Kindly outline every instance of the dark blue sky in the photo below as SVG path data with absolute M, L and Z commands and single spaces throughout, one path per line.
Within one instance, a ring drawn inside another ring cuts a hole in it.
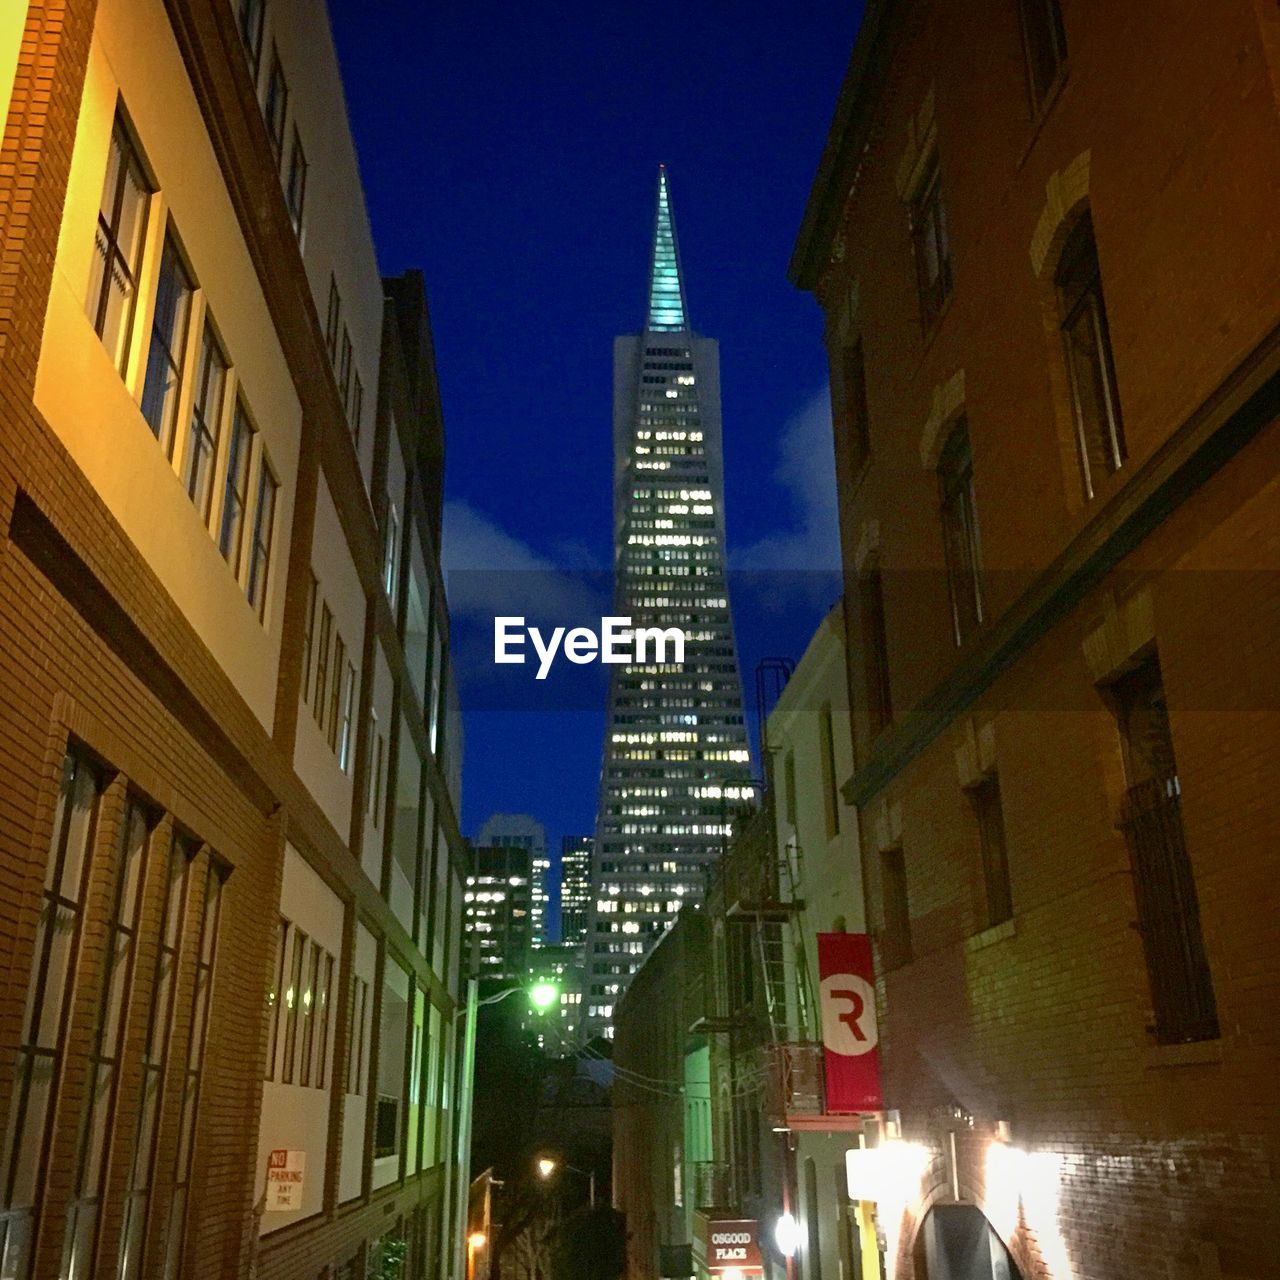
M 493 559 L 576 568 L 609 565 L 611 528 L 611 347 L 614 334 L 636 331 L 642 322 L 657 165 L 668 166 L 692 323 L 721 343 L 727 517 L 731 557 L 743 566 L 785 569 L 834 560 L 829 444 L 822 418 L 826 376 L 817 305 L 788 284 L 786 268 L 863 5 L 814 0 L 784 6 L 714 0 L 675 3 L 431 4 L 329 0 L 382 271 L 389 274 L 419 265 L 427 278 L 447 433 L 446 564 L 473 566 Z M 493 809 L 532 812 L 554 836 L 593 827 L 604 710 L 570 699 L 564 711 L 469 698 L 465 680 L 464 830 L 470 834 Z M 757 658 L 772 651 L 796 657 L 838 588 L 733 593 L 748 701 Z

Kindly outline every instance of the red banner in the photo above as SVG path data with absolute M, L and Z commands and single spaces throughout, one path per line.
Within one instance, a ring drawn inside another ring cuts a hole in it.
M 826 1112 L 832 1114 L 882 1110 L 872 948 L 868 934 L 822 933 L 817 935 L 821 1016 L 826 1078 Z

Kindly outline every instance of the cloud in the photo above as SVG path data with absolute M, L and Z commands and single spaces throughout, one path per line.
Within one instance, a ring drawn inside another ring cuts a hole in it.
M 734 570 L 774 572 L 820 571 L 827 574 L 838 570 L 841 561 L 830 396 L 824 387 L 787 424 L 779 438 L 773 481 L 788 497 L 783 509 L 789 508 L 791 517 L 786 526 L 748 546 L 730 550 L 730 563 Z
M 607 575 L 561 567 L 500 527 L 495 521 L 463 500 L 454 499 L 445 502 L 442 560 L 451 615 L 489 619 L 501 615 L 520 615 L 535 619 L 554 619 L 558 625 L 600 616 L 609 597 Z

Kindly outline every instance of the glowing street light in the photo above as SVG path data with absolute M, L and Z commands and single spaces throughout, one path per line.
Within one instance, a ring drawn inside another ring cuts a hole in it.
M 482 1231 L 473 1231 L 468 1238 L 468 1244 L 473 1251 L 477 1251 L 485 1247 L 487 1243 L 487 1235 Z
M 555 983 L 545 980 L 540 980 L 531 987 L 528 994 L 531 1003 L 536 1011 L 540 1013 L 545 1013 L 557 1002 L 559 995 L 559 989 Z
M 591 1208 L 595 1208 L 596 1200 L 595 1175 L 594 1170 L 583 1170 L 572 1165 L 565 1163 L 554 1157 L 545 1155 L 538 1158 L 535 1165 L 538 1175 L 544 1180 L 548 1180 L 562 1167 L 567 1171 L 588 1178 L 589 1182 L 589 1203 Z
M 459 1187 L 467 1187 L 471 1147 L 471 1129 L 474 1086 L 475 1052 L 479 1007 L 495 1004 L 518 992 L 525 992 L 536 1012 L 543 1014 L 558 1001 L 559 990 L 557 984 L 541 979 L 527 989 L 518 983 L 483 998 L 479 994 L 480 977 L 479 938 L 473 937 L 465 1006 L 457 1011 L 457 1016 L 465 1018 L 463 1040 L 463 1063 L 458 1087 L 460 1115 L 454 1176 Z M 458 1213 L 453 1246 L 455 1260 L 466 1265 L 466 1273 L 470 1278 L 475 1249 L 483 1246 L 472 1246 L 466 1231 L 465 1214 Z

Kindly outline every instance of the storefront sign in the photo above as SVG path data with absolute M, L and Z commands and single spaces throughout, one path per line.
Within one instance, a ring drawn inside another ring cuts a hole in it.
M 269 1152 L 267 1172 L 266 1211 L 293 1211 L 302 1209 L 305 1162 L 305 1151 L 298 1150 L 276 1149 Z
M 728 1271 L 751 1272 L 763 1272 L 763 1261 L 758 1238 L 758 1222 L 754 1220 L 708 1220 L 707 1228 L 706 1268 L 712 1273 L 722 1273 Z
M 872 951 L 868 934 L 824 933 L 817 936 L 826 1086 L 826 1110 L 830 1114 L 880 1110 L 882 1106 Z

